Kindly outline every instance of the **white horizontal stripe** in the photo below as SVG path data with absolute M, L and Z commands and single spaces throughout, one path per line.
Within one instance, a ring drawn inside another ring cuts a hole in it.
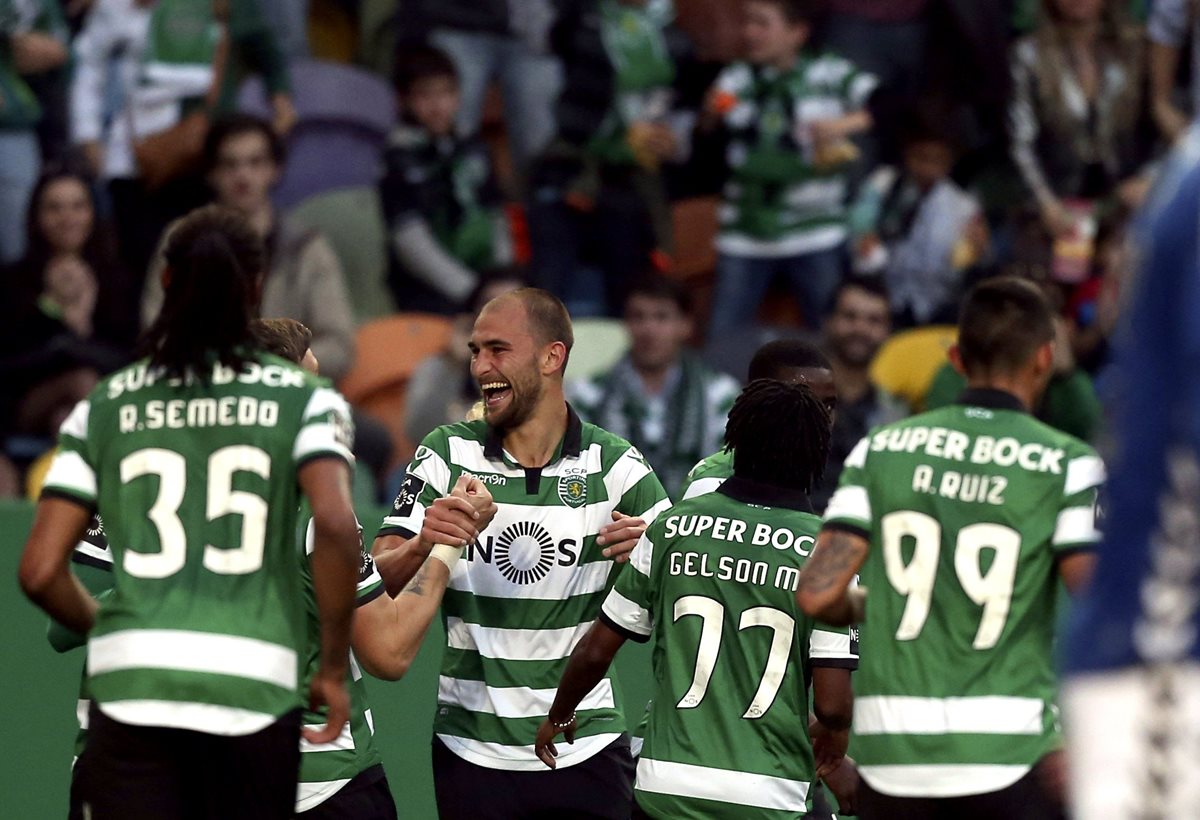
M 869 696 L 855 698 L 854 723 L 855 732 L 861 735 L 900 734 L 935 735 L 953 733 L 970 733 L 1015 735 L 1040 734 L 1042 730 L 1044 703 L 1041 699 L 1003 696 L 933 698 L 901 696 Z
M 309 456 L 320 453 L 330 453 L 343 459 L 350 464 L 354 464 L 354 458 L 350 450 L 339 440 L 340 436 L 335 426 L 329 423 L 312 423 L 302 428 L 296 437 L 293 450 L 293 457 L 294 461 L 300 461 Z
M 340 779 L 331 781 L 299 782 L 297 788 L 297 794 L 295 808 L 296 813 L 304 812 L 312 809 L 328 800 L 350 782 L 350 779 Z
M 93 638 L 89 641 L 87 664 L 89 675 L 94 676 L 126 669 L 161 669 L 226 675 L 268 683 L 287 689 L 295 689 L 297 685 L 297 653 L 292 649 L 254 638 L 181 630 L 164 630 L 143 629 L 120 631 Z
M 155 84 L 167 84 L 192 89 L 203 89 L 212 83 L 213 70 L 211 66 L 198 64 L 176 64 L 161 62 L 147 62 L 143 69 L 145 79 Z
M 809 783 L 759 774 L 642 758 L 638 763 L 635 790 L 718 801 L 737 805 L 804 813 Z
M 636 734 L 630 737 L 630 752 L 632 757 L 637 758 L 640 756 L 645 742 L 644 738 Z
M 609 593 L 602 607 L 603 612 L 618 625 L 639 635 L 650 635 L 653 629 L 653 622 L 651 612 L 626 598 L 616 588 L 615 587 Z
M 533 745 L 513 746 L 437 733 L 438 738 L 457 756 L 478 766 L 509 771 L 530 771 L 543 772 L 547 771 L 545 764 L 535 755 Z M 620 733 L 606 733 L 577 739 L 574 744 L 556 743 L 559 754 L 556 763 L 559 770 L 584 762 L 602 751 L 619 738 Z
M 87 731 L 89 727 L 89 711 L 91 700 L 82 698 L 77 700 L 76 712 L 79 728 L 83 731 Z
M 331 411 L 345 419 L 351 419 L 350 407 L 342 395 L 335 390 L 328 388 L 322 387 L 314 390 L 302 415 L 302 421 L 307 421 L 312 418 L 322 415 Z
M 1095 509 L 1090 506 L 1065 509 L 1059 513 L 1053 538 L 1053 545 L 1063 544 L 1090 543 L 1100 541 L 1101 535 L 1095 524 Z
M 341 751 L 352 751 L 356 748 L 351 730 L 351 721 L 347 720 L 343 726 L 337 738 L 327 743 L 315 744 L 309 741 L 302 735 L 300 739 L 300 753 Z M 322 730 L 326 724 L 307 724 L 305 728 Z
M 603 479 L 610 503 L 615 506 L 626 492 L 652 471 L 633 446 L 621 454 L 608 472 L 604 474 Z
M 1014 784 L 1030 771 L 1030 765 L 967 764 L 914 764 L 910 765 L 889 765 L 859 766 L 859 773 L 873 789 L 884 794 L 905 797 L 954 797 L 998 791 Z
M 260 731 L 280 719 L 273 715 L 214 704 L 145 699 L 115 701 L 98 704 L 99 709 L 107 716 L 119 722 L 135 725 L 186 729 L 209 734 L 224 736 L 242 736 Z
M 547 715 L 556 693 L 556 688 L 536 689 L 525 687 L 489 687 L 483 682 L 439 676 L 438 703 L 456 705 L 470 711 L 489 714 L 502 718 L 520 718 L 543 717 Z M 577 711 L 611 708 L 615 706 L 611 680 L 604 679 L 577 705 Z
M 1105 468 L 1102 460 L 1097 456 L 1083 456 L 1072 460 L 1068 462 L 1064 487 L 1064 495 L 1071 496 L 1090 488 L 1097 487 L 1105 481 Z
M 849 632 L 837 632 L 821 629 L 813 629 L 810 638 L 810 659 L 857 659 L 857 655 L 851 652 L 851 644 Z
M 871 508 L 869 498 L 865 488 L 858 486 L 843 486 L 837 490 L 831 498 L 827 506 L 824 517 L 825 521 L 840 521 L 849 520 L 856 523 L 871 524 Z
M 839 224 L 815 228 L 798 228 L 793 232 L 779 240 L 759 240 L 742 234 L 723 232 L 718 235 L 716 245 L 720 252 L 733 255 L 772 258 L 780 258 L 833 248 L 843 242 L 846 236 L 846 228 Z
M 558 629 L 510 629 L 489 627 L 468 623 L 457 617 L 446 617 L 447 646 L 452 649 L 475 651 L 488 658 L 507 660 L 559 660 L 568 656 L 590 627 L 592 622 L 582 623 L 575 626 Z
M 89 500 L 96 499 L 97 487 L 95 473 L 78 452 L 71 450 L 60 450 L 54 457 L 43 484 L 44 489 L 60 489 L 80 495 Z
M 692 481 L 686 489 L 683 497 L 684 500 L 708 494 L 717 490 L 725 479 L 714 477 L 704 477 Z
M 614 566 L 611 561 L 598 561 L 580 565 L 562 566 L 555 564 L 540 581 L 522 585 L 508 580 L 494 564 L 484 561 L 477 550 L 474 560 L 461 560 L 455 568 L 464 567 L 466 571 L 453 573 L 448 584 L 449 589 L 502 598 L 560 601 L 568 597 L 600 592 L 605 589 Z
M 87 542 L 80 542 L 75 548 L 75 552 L 111 566 L 113 561 L 110 549 L 98 547 Z

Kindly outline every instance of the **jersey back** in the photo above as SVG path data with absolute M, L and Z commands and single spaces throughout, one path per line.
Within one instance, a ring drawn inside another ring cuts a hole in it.
M 299 659 L 305 643 L 303 587 L 297 563 L 298 468 L 309 459 L 328 456 L 350 461 L 352 429 L 346 402 L 323 382 L 279 358 L 259 353 L 239 373 L 217 365 L 208 381 L 165 379 L 140 362 L 113 374 L 73 411 L 61 431 L 59 452 L 48 474 L 44 492 L 64 496 L 97 510 L 105 522 L 113 555 L 114 593 L 100 611 L 89 639 L 88 670 L 92 695 L 102 711 L 115 720 L 131 724 L 176 727 L 222 735 L 255 733 L 298 706 Z
M 808 686 L 812 664 L 853 667 L 856 660 L 849 631 L 818 628 L 794 606 L 794 590 L 801 566 L 813 547 L 820 523 L 817 516 L 791 508 L 763 506 L 736 500 L 720 491 L 678 503 L 649 528 L 605 603 L 601 619 L 628 637 L 643 641 L 653 633 L 655 689 L 635 785 L 639 805 L 655 817 L 797 818 L 805 813 L 814 772 L 808 732 Z
M 862 441 L 848 457 L 839 488 L 826 511 L 826 526 L 854 529 L 868 536 L 871 550 L 859 576 L 869 591 L 863 629 L 863 662 L 855 681 L 855 751 L 862 775 L 877 790 L 893 795 L 938 797 L 989 792 L 1011 785 L 1057 743 L 1056 680 L 1051 655 L 1058 584 L 1056 558 L 1074 550 L 1090 548 L 1096 540 L 1095 501 L 1104 466 L 1090 447 L 1014 409 L 956 404 L 879 429 Z

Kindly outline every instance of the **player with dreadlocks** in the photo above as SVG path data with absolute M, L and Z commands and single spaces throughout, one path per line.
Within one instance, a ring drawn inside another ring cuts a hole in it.
M 601 679 L 625 640 L 644 642 L 655 634 L 654 675 L 657 683 L 635 783 L 636 817 L 743 817 L 750 806 L 758 818 L 793 818 L 811 810 L 810 787 L 817 777 L 841 765 L 852 708 L 849 690 L 839 679 L 857 662 L 845 650 L 843 635 L 831 634 L 796 612 L 792 592 L 820 525 L 806 496 L 822 472 L 830 444 L 829 412 L 808 387 L 764 379 L 752 382 L 736 400 L 726 426 L 726 442 L 734 451 L 734 474 L 713 493 L 686 500 L 661 515 L 642 537 L 593 626 L 571 655 L 549 715 L 538 730 L 535 751 L 547 766 L 555 767 L 557 734 L 573 743 L 576 707 Z M 815 746 L 809 737 L 809 683 L 814 689 L 816 717 L 827 732 Z
M 352 428 L 346 403 L 326 382 L 254 347 L 250 330 L 265 265 L 264 246 L 247 223 L 229 211 L 207 207 L 184 218 L 167 240 L 163 311 L 147 335 L 147 357 L 105 379 L 66 419 L 21 564 L 20 581 L 26 593 L 62 625 L 88 637 L 89 736 L 77 783 L 84 816 L 103 818 L 284 818 L 293 816 L 301 731 L 300 677 L 306 599 L 296 563 L 295 535 L 301 491 L 309 502 L 314 520 L 313 576 L 321 623 L 320 663 L 310 685 L 311 706 L 329 705 L 328 725 L 303 731 L 313 744 L 338 739 L 349 712 L 345 682 L 360 544 L 349 492 Z M 114 589 L 102 606 L 83 589 L 67 563 L 94 512 L 102 516 L 110 541 Z

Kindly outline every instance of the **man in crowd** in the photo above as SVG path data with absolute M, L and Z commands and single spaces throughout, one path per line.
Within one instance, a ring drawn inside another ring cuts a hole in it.
M 969 382 L 958 403 L 883 428 L 857 444 L 846 461 L 839 488 L 828 507 L 816 549 L 801 573 L 796 602 L 805 613 L 829 624 L 863 623 L 870 642 L 855 680 L 855 746 L 860 775 L 859 808 L 863 820 L 953 817 L 1053 820 L 1063 817 L 1062 796 L 1046 786 L 1062 778 L 1053 647 L 1060 581 L 1077 594 L 1089 578 L 1098 533 L 1095 521 L 1096 496 L 1104 475 L 1103 464 L 1089 446 L 1034 419 L 1029 413 L 1052 375 L 1054 335 L 1052 312 L 1041 292 L 1027 281 L 1006 278 L 986 281 L 968 295 L 960 319 L 958 344 L 950 354 Z M 850 586 L 857 572 L 865 587 Z
M 624 319 L 630 338 L 630 351 L 608 372 L 590 380 L 572 384 L 568 392 L 581 417 L 630 441 L 644 454 L 672 496 L 681 491 L 689 468 L 720 446 L 727 414 L 740 388 L 735 380 L 710 368 L 685 348 L 693 329 L 690 294 L 684 283 L 658 276 L 644 278 L 631 288 L 625 300 Z
M 643 456 L 625 440 L 581 420 L 563 398 L 563 376 L 573 339 L 570 317 L 560 301 L 545 291 L 524 287 L 493 300 L 480 313 L 471 336 L 472 372 L 484 398 L 485 419 L 436 428 L 419 446 L 400 493 L 376 538 L 373 553 L 389 590 L 401 589 L 437 543 L 467 547 L 465 558 L 453 569 L 443 605 L 447 637 L 434 727 L 433 770 L 439 813 L 444 820 L 486 820 L 555 813 L 576 818 L 628 818 L 631 803 L 633 767 L 618 690 L 611 679 L 602 680 L 582 701 L 577 741 L 556 774 L 547 772 L 529 745 L 539 719 L 545 715 L 570 649 L 586 631 L 615 577 L 616 560 L 625 560 L 645 528 L 670 502 Z M 489 523 L 462 499 L 447 496 L 455 480 L 468 473 L 490 489 L 499 510 Z

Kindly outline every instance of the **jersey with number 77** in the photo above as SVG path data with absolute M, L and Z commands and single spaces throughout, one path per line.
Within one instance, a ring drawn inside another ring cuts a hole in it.
M 839 486 L 825 514 L 825 528 L 856 530 L 871 543 L 859 580 L 869 590 L 862 634 L 862 664 L 855 678 L 855 754 L 862 776 L 877 791 L 896 796 L 944 797 L 995 792 L 1014 783 L 1059 743 L 1056 698 L 1057 683 L 1052 658 L 1058 588 L 1057 560 L 1072 551 L 1091 548 L 1099 538 L 1095 518 L 1097 492 L 1104 479 L 1103 463 L 1089 445 L 1036 421 L 1006 392 L 971 390 L 958 403 L 871 432 L 848 456 Z
M 332 457 L 351 462 L 352 427 L 346 402 L 323 381 L 276 357 L 261 353 L 249 360 L 240 374 L 217 365 L 206 383 L 159 378 L 143 361 L 108 376 L 72 413 L 61 428 L 59 449 L 46 478 L 42 495 L 64 497 L 101 514 L 113 549 L 114 594 L 100 609 L 88 643 L 87 680 L 97 707 L 113 720 L 129 724 L 187 729 L 232 737 L 259 731 L 301 705 L 298 688 L 306 637 L 303 581 L 297 566 L 298 469 L 311 458 Z

